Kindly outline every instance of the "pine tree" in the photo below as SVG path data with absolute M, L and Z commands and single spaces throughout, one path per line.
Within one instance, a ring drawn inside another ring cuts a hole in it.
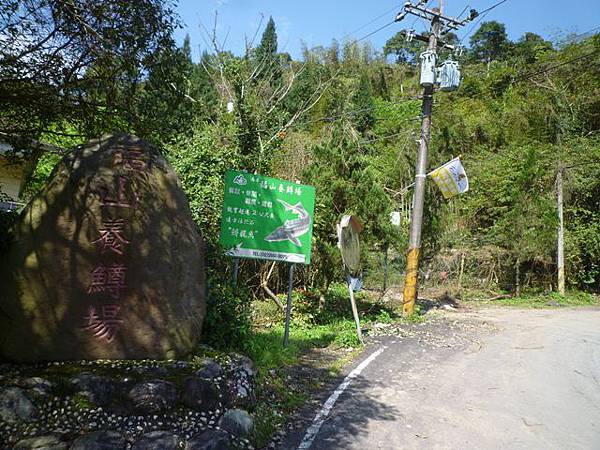
M 272 76 L 273 80 L 278 80 L 280 76 L 279 60 L 277 56 L 277 36 L 275 23 L 272 17 L 270 17 L 262 36 L 260 44 L 256 49 L 256 63 L 261 67 L 260 74 L 262 78 L 268 78 Z
M 373 113 L 374 105 L 372 87 L 368 76 L 366 72 L 361 72 L 360 81 L 356 92 L 353 99 L 354 109 L 355 109 L 354 122 L 356 128 L 359 132 L 364 133 L 373 126 L 374 122 Z

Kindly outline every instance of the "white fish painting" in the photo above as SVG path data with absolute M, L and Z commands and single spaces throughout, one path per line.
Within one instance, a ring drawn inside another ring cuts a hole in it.
M 291 205 L 281 199 L 277 199 L 284 207 L 286 211 L 291 211 L 299 216 L 297 219 L 287 220 L 279 227 L 265 237 L 265 241 L 272 242 L 279 242 L 288 240 L 296 246 L 301 248 L 302 244 L 298 238 L 308 232 L 311 224 L 311 218 L 301 202 Z

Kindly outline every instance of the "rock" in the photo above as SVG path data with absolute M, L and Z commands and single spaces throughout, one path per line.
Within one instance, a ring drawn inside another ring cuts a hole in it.
M 34 420 L 36 413 L 36 408 L 26 395 L 22 389 L 17 387 L 8 387 L 0 390 L 0 418 L 7 422 L 16 422 L 20 420 L 29 422 Z
M 231 440 L 227 432 L 220 430 L 208 430 L 188 440 L 185 450 L 229 450 L 231 447 Z
M 51 392 L 53 387 L 53 383 L 43 378 L 39 377 L 31 377 L 24 380 L 22 384 L 24 388 L 30 389 L 37 394 L 42 395 L 49 395 Z
M 58 164 L 44 189 L 24 209 L 14 224 L 14 239 L 0 261 L 0 285 L 3 291 L 0 306 L 0 359 L 24 362 L 109 359 L 172 359 L 188 353 L 197 345 L 205 312 L 203 254 L 203 246 L 176 174 L 156 149 L 135 137 L 121 135 L 105 137 L 74 149 Z
M 255 404 L 256 400 L 255 395 L 255 380 L 257 372 L 254 363 L 247 357 L 240 355 L 234 355 L 224 385 L 224 397 L 223 401 L 226 408 L 241 407 L 249 407 Z
M 126 447 L 126 440 L 121 433 L 114 431 L 95 431 L 87 434 L 76 439 L 69 450 L 124 450 Z
M 170 365 L 173 369 L 180 370 L 186 369 L 190 367 L 191 365 L 191 363 L 187 361 L 175 361 L 170 364 Z
M 184 404 L 189 407 L 198 411 L 202 411 L 206 412 L 214 410 L 218 404 L 219 396 L 219 391 L 212 381 L 194 376 L 185 379 L 184 383 L 182 399 Z
M 143 435 L 134 443 L 131 450 L 179 450 L 179 437 L 167 431 L 155 431 Z
M 195 372 L 195 375 L 201 378 L 209 379 L 213 379 L 222 376 L 224 373 L 223 368 L 216 362 L 210 358 L 204 358 L 201 363 L 202 364 L 202 368 Z
M 13 448 L 13 450 L 68 450 L 68 444 L 62 440 L 61 436 L 55 435 L 48 435 L 46 436 L 42 436 L 25 439 L 18 442 Z
M 71 379 L 71 383 L 77 388 L 79 392 L 89 399 L 93 403 L 98 406 L 106 406 L 111 402 L 113 394 L 115 390 L 115 382 L 107 377 L 97 375 L 88 373 L 81 373 L 81 374 Z
M 252 416 L 244 410 L 240 409 L 231 409 L 224 414 L 219 421 L 219 426 L 224 429 L 241 438 L 245 437 L 251 433 L 254 427 L 254 422 Z
M 156 413 L 166 409 L 172 408 L 178 400 L 178 392 L 176 387 L 173 383 L 161 380 L 153 380 L 136 384 L 129 392 L 128 396 L 132 403 L 135 410 L 142 413 Z
M 255 377 L 257 373 L 256 367 L 254 363 L 251 359 L 246 356 L 238 354 L 232 354 L 232 364 L 240 370 L 245 371 L 249 377 Z

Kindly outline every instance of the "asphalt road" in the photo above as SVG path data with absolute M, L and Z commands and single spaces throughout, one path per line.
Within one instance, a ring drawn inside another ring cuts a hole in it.
M 474 326 L 442 328 L 426 334 L 427 339 L 417 336 L 400 338 L 386 337 L 368 348 L 361 361 L 383 348 L 381 353 L 351 379 L 326 416 L 311 442 L 307 441 L 306 430 L 320 408 L 305 412 L 306 425 L 288 436 L 280 448 L 308 448 L 316 450 L 358 449 L 600 449 L 600 309 L 519 310 L 511 309 L 490 309 L 471 313 L 448 313 L 444 319 L 462 323 L 490 323 L 496 330 Z

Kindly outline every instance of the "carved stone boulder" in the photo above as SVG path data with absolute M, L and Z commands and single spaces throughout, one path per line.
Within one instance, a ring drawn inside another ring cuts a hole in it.
M 57 165 L 47 185 L 20 214 L 14 229 L 14 239 L 0 263 L 0 353 L 4 358 L 15 361 L 38 361 L 84 359 L 164 359 L 186 354 L 198 342 L 205 313 L 203 247 L 177 176 L 161 154 L 147 143 L 134 137 L 121 135 L 105 137 L 77 148 Z

